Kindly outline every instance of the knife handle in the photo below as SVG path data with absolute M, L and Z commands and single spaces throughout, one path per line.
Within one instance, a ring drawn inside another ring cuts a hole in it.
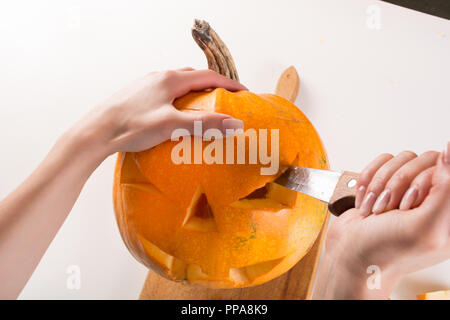
M 356 184 L 359 174 L 351 172 L 346 171 L 342 173 L 337 184 L 334 192 L 329 202 L 328 209 L 333 215 L 338 216 L 350 209 L 355 207 Z

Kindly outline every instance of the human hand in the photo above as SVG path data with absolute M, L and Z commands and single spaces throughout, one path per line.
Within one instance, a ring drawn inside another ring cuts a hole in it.
M 356 187 L 357 191 L 355 205 L 356 208 L 360 210 L 361 215 L 366 216 L 372 213 L 377 214 L 394 209 L 399 208 L 405 210 L 416 207 L 424 200 L 431 186 L 431 179 L 439 153 L 435 151 L 428 151 L 419 156 L 410 151 L 404 151 L 395 157 L 389 154 L 382 154 L 375 159 L 360 173 Z
M 324 260 L 319 277 L 319 290 L 316 294 L 316 298 L 387 298 L 393 288 L 400 278 L 407 274 L 446 260 L 450 257 L 450 142 L 444 153 L 428 152 L 418 157 L 409 152 L 404 152 L 397 156 L 383 155 L 377 158 L 361 173 L 357 187 L 365 186 L 365 197 L 359 188 L 357 208 L 349 210 L 334 221 L 328 230 Z M 368 290 L 366 283 L 369 276 L 367 272 L 369 266 L 377 266 L 380 271 L 381 287 L 377 290 Z M 389 190 L 389 196 L 383 196 L 383 190 Z
M 135 81 L 99 105 L 72 128 L 71 135 L 82 135 L 90 142 L 95 141 L 107 155 L 120 151 L 135 152 L 148 149 L 170 138 L 172 131 L 177 128 L 184 128 L 193 134 L 193 121 L 202 121 L 203 130 L 214 128 L 220 129 L 225 133 L 225 129 L 243 129 L 243 121 L 235 119 L 228 115 L 216 113 L 202 112 L 180 112 L 172 104 L 175 99 L 191 91 L 198 91 L 210 88 L 221 87 L 232 91 L 241 90 L 247 90 L 244 86 L 235 81 L 229 79 L 210 70 L 195 70 L 191 68 L 186 68 L 175 71 L 153 72 Z
M 214 87 L 222 87 L 229 90 L 246 90 L 242 85 L 208 70 L 197 71 L 188 68 L 175 71 L 157 72 L 151 73 L 132 83 L 98 106 L 60 137 L 48 155 L 30 176 L 13 192 L 0 202 L 0 283 L 0 298 L 6 299 L 16 298 L 29 278 L 71 209 L 89 176 L 107 156 L 118 151 L 141 151 L 152 147 L 170 138 L 173 129 L 182 128 L 192 132 L 194 120 L 201 121 L 204 129 L 215 128 L 223 130 L 243 128 L 243 122 L 224 114 L 197 112 L 187 113 L 176 110 L 172 104 L 175 99 L 191 91 L 201 90 Z

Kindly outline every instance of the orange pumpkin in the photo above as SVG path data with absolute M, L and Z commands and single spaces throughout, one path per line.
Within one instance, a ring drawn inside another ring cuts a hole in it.
M 327 206 L 322 202 L 279 186 L 273 182 L 289 164 L 324 169 L 328 168 L 327 157 L 319 137 L 311 123 L 299 109 L 289 101 L 272 94 L 256 94 L 244 91 L 235 93 L 220 88 L 207 92 L 193 92 L 176 100 L 174 106 L 181 111 L 200 110 L 227 114 L 244 121 L 245 129 L 279 129 L 279 154 L 280 170 L 275 176 L 260 175 L 260 168 L 268 166 L 263 164 L 174 164 L 171 159 L 172 148 L 179 142 L 167 141 L 151 149 L 137 153 L 120 153 L 117 160 L 114 183 L 114 203 L 119 229 L 128 248 L 138 261 L 169 279 L 216 288 L 233 288 L 251 286 L 266 282 L 288 271 L 308 252 L 318 235 L 326 216 Z M 221 73 L 238 78 L 230 56 Z M 224 46 L 214 33 L 211 39 L 214 46 Z M 211 56 L 207 55 L 210 68 L 214 69 Z M 208 30 L 207 36 L 211 36 L 212 30 Z

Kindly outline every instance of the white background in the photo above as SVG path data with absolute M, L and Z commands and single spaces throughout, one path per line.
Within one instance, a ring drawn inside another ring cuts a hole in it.
M 300 97 L 296 102 L 316 126 L 326 146 L 333 169 L 361 170 L 376 155 L 383 152 L 397 153 L 407 148 L 419 153 L 430 149 L 441 150 L 450 137 L 450 104 L 449 99 L 450 67 L 450 21 L 376 1 L 357 0 L 301 1 L 166 1 L 4 1 L 0 6 L 0 132 L 1 167 L 0 197 L 4 197 L 30 173 L 46 154 L 58 136 L 93 106 L 130 81 L 150 71 L 188 66 L 205 68 L 205 59 L 191 38 L 190 29 L 194 18 L 203 18 L 210 22 L 227 44 L 235 59 L 242 82 L 255 92 L 273 92 L 277 78 L 286 67 L 293 64 L 301 75 Z M 104 162 L 87 183 L 77 203 L 21 295 L 22 299 L 38 298 L 85 299 L 136 299 L 147 271 L 133 259 L 122 242 L 114 219 L 111 196 L 114 156 Z M 396 290 L 393 298 L 414 298 L 417 293 L 450 287 L 450 260 L 442 264 L 407 277 Z M 81 267 L 81 288 L 77 290 L 66 289 L 67 269 L 71 264 Z M 380 10 L 380 30 L 367 27 L 367 8 L 374 3 Z

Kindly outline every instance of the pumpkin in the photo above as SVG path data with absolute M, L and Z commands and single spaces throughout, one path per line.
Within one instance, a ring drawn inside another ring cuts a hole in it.
M 418 295 L 417 294 L 417 299 L 420 300 L 450 300 L 450 290 L 441 290 L 443 291 L 438 291 L 430 292 Z
M 175 164 L 171 158 L 171 152 L 179 142 L 167 141 L 146 151 L 134 153 L 119 153 L 116 163 L 113 194 L 116 217 L 123 240 L 136 259 L 161 275 L 172 280 L 214 288 L 234 288 L 252 286 L 266 282 L 284 273 L 294 266 L 309 250 L 318 236 L 327 213 L 327 206 L 320 201 L 277 185 L 274 181 L 287 166 L 294 165 L 324 169 L 328 168 L 327 156 L 316 130 L 303 113 L 292 103 L 276 95 L 270 94 L 256 94 L 248 91 L 230 92 L 221 88 L 210 91 L 192 92 L 176 100 L 174 104 L 177 109 L 183 111 L 200 110 L 228 114 L 244 122 L 245 130 L 252 128 L 259 134 L 259 129 L 279 129 L 279 171 L 272 175 L 261 175 L 261 168 L 268 166 L 259 161 L 255 164 Z M 232 59 L 225 45 L 205 21 L 196 21 L 193 31 L 194 38 L 207 56 L 209 68 L 238 81 L 238 76 Z M 237 136 L 221 140 L 223 144 L 234 139 L 234 156 L 237 151 Z M 208 143 L 200 141 L 205 149 Z M 246 155 L 250 145 L 246 144 Z

